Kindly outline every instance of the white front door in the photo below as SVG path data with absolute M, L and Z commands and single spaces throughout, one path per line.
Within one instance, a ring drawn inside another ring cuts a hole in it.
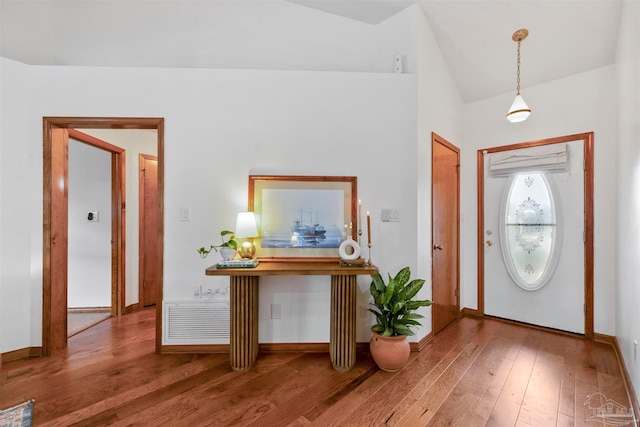
M 584 193 L 583 140 L 567 142 L 569 158 L 569 172 L 548 172 L 540 174 L 534 171 L 522 172 L 520 177 L 491 177 L 489 171 L 488 162 L 489 154 L 484 155 L 484 292 L 485 314 L 498 317 L 571 332 L 585 334 L 585 267 L 584 222 L 585 214 Z M 545 202 L 544 190 L 540 191 L 540 185 L 552 188 L 550 199 Z M 527 218 L 533 225 L 523 225 L 523 218 Z M 506 207 L 510 199 L 512 208 Z

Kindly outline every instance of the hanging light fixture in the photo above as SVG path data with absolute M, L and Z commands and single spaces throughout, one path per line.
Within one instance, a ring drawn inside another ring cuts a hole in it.
M 512 37 L 512 40 L 517 42 L 517 94 L 506 116 L 509 121 L 513 123 L 520 122 L 526 120 L 531 113 L 530 109 L 520 94 L 520 49 L 521 41 L 525 39 L 528 35 L 528 29 L 520 29 L 515 32 Z

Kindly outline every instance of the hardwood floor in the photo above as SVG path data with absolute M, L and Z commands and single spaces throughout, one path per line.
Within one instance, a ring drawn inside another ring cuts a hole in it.
M 412 353 L 410 365 L 394 374 L 378 370 L 368 353 L 358 354 L 357 366 L 347 374 L 333 370 L 328 354 L 304 353 L 261 353 L 253 369 L 244 373 L 232 372 L 228 354 L 198 355 L 158 355 L 154 353 L 154 310 L 145 310 L 106 321 L 70 339 L 68 349 L 53 357 L 5 363 L 0 370 L 0 408 L 8 407 L 34 397 L 36 402 L 34 426 L 166 425 L 175 426 L 217 426 L 240 425 L 265 426 L 338 426 L 387 425 L 410 426 L 433 425 L 470 426 L 603 426 L 602 421 L 588 421 L 595 412 L 583 403 L 592 394 L 598 392 L 625 408 L 632 407 L 613 348 L 609 345 L 490 319 L 463 318 L 441 332 L 420 353 Z
M 67 312 L 67 336 L 68 338 L 77 334 L 111 317 L 110 311 L 107 312 L 103 311 L 87 311 L 81 310 L 77 311 L 70 308 Z

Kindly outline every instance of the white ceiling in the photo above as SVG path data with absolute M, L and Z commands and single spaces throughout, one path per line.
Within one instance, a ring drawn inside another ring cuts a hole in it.
M 522 27 L 528 29 L 530 35 L 521 44 L 521 87 L 532 86 L 614 63 L 622 5 L 621 0 L 366 0 L 288 0 L 293 2 L 369 23 L 376 24 L 409 6 L 416 3 L 422 8 L 457 85 L 466 102 L 480 100 L 515 89 L 516 50 L 517 45 L 511 38 L 514 32 Z
M 354 25 L 374 25 L 417 3 L 428 21 L 453 77 L 465 101 L 472 102 L 515 90 L 516 43 L 511 40 L 512 33 L 519 28 L 528 28 L 529 36 L 522 44 L 521 86 L 525 99 L 527 87 L 608 65 L 614 62 L 621 11 L 621 0 L 292 0 L 285 3 L 275 0 L 235 0 L 235 4 L 227 8 L 250 4 L 256 15 L 247 16 L 245 8 L 238 29 L 245 25 L 259 26 L 294 24 L 279 22 L 264 23 L 260 18 L 260 10 L 268 6 L 271 12 L 286 5 L 305 6 L 300 9 L 321 11 L 351 19 Z M 260 46 L 242 45 L 242 33 L 234 34 L 235 43 L 224 49 L 225 35 L 215 32 L 225 18 L 225 28 L 229 28 L 229 18 L 222 17 L 221 0 L 216 3 L 218 16 L 203 13 L 218 0 L 185 0 L 181 1 L 137 0 L 120 1 L 92 0 L 0 0 L 0 55 L 34 65 L 169 66 L 179 67 L 208 65 L 197 58 L 205 47 L 193 40 L 205 40 L 207 55 L 219 61 L 213 65 L 225 68 L 250 68 L 246 55 L 260 55 Z M 244 57 L 234 54 L 239 45 L 248 52 Z M 116 8 L 126 4 L 126 14 Z M 145 55 L 152 49 L 159 49 L 154 55 Z M 308 43 L 311 39 L 302 37 L 300 43 Z M 105 22 L 106 28 L 99 28 L 98 22 Z M 93 28 L 104 36 L 91 34 Z M 78 37 L 76 29 L 87 35 Z

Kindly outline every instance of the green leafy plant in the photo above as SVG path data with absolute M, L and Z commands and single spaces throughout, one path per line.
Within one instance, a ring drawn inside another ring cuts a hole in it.
M 368 310 L 376 316 L 377 323 L 371 330 L 383 336 L 397 336 L 404 335 L 408 336 L 416 334 L 412 331 L 411 326 L 422 326 L 418 320 L 425 317 L 413 312 L 420 307 L 432 305 L 432 300 L 412 300 L 426 282 L 422 279 L 415 279 L 409 282 L 411 273 L 409 267 L 405 267 L 398 272 L 393 279 L 389 273 L 388 284 L 385 284 L 380 274 L 372 275 L 372 282 L 370 288 L 370 292 L 374 300 L 371 304 L 374 308 Z
M 207 250 L 204 246 L 196 250 L 200 255 L 201 258 L 206 258 L 209 253 L 213 250 L 217 252 L 218 248 L 228 247 L 236 251 L 238 247 L 238 243 L 235 236 L 233 231 L 224 230 L 220 232 L 220 234 L 222 243 L 219 245 L 211 245 Z M 226 236 L 229 240 L 224 241 Z

